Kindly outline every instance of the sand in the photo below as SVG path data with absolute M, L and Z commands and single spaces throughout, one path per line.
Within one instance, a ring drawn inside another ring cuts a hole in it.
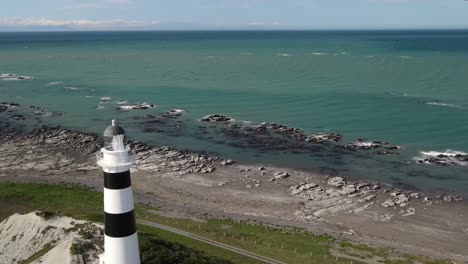
M 192 217 L 197 220 L 213 217 L 226 217 L 283 226 L 298 226 L 316 234 L 323 233 L 357 242 L 383 247 L 389 247 L 400 252 L 453 260 L 457 263 L 468 263 L 468 203 L 464 201 L 455 202 L 454 195 L 444 194 L 418 193 L 414 190 L 400 190 L 387 184 L 358 179 L 349 179 L 342 174 L 342 183 L 335 184 L 330 175 L 322 175 L 310 172 L 264 165 L 226 164 L 225 160 L 193 153 L 182 152 L 168 148 L 153 148 L 135 144 L 131 146 L 136 150 L 136 165 L 132 173 L 136 201 L 150 203 L 161 208 L 162 212 L 175 217 Z M 64 131 L 43 131 L 38 134 L 4 140 L 0 148 L 0 181 L 26 181 L 52 183 L 64 182 L 84 184 L 102 191 L 102 176 L 95 162 L 95 142 L 85 134 L 80 141 L 80 134 Z M 74 141 L 80 144 L 69 144 Z
M 0 263 L 18 263 L 27 259 L 37 252 L 38 252 L 48 245 L 52 245 L 52 249 L 31 263 L 38 264 L 54 264 L 58 263 L 73 264 L 76 262 L 76 256 L 70 255 L 70 248 L 73 242 L 84 240 L 80 236 L 77 231 L 67 231 L 67 229 L 73 228 L 77 224 L 82 224 L 86 222 L 66 217 L 54 217 L 47 220 L 40 216 L 36 215 L 36 211 L 25 215 L 18 214 L 14 214 L 0 223 Z M 87 263 L 94 264 L 98 263 L 98 259 L 91 257 Z

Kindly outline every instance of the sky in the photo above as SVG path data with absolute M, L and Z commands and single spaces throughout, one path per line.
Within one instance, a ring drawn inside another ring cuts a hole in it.
M 468 0 L 462 0 L 96 0 L 92 1 L 64 0 L 0 0 L 0 31 L 96 30 L 212 30 L 309 29 L 468 29 Z

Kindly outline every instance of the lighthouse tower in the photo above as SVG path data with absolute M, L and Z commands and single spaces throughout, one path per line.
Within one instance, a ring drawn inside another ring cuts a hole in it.
M 133 156 L 130 151 L 129 147 L 125 145 L 125 131 L 112 120 L 112 126 L 109 126 L 104 132 L 104 146 L 101 150 L 98 157 L 98 165 L 102 167 L 104 178 L 104 202 L 105 224 L 104 252 L 100 257 L 100 264 L 140 264 L 140 259 L 134 211 L 133 195 L 132 190 L 130 174 L 130 169 L 133 163 Z

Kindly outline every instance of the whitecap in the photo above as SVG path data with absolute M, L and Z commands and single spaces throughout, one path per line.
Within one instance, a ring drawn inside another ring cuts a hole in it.
M 358 147 L 372 147 L 379 146 L 382 144 L 378 144 L 374 142 L 368 141 L 356 141 L 352 143 L 354 144 L 352 145 L 354 145 Z
M 426 102 L 423 104 L 432 105 L 439 106 L 443 106 L 456 107 L 456 105 L 444 103 L 434 102 Z
M 116 102 L 116 104 L 121 105 L 129 104 L 128 103 L 128 101 L 120 101 L 120 100 Z
M 13 77 L 9 76 L 11 77 L 2 77 L 2 80 L 8 81 L 25 80 L 29 80 L 34 79 L 34 77 L 28 76 L 20 76 L 12 75 Z
M 166 115 L 173 116 L 180 116 L 184 114 L 185 112 L 185 110 L 181 109 L 172 109 L 166 112 L 168 114 Z
M 78 90 L 82 88 L 78 87 L 74 87 L 68 86 L 70 87 L 64 87 L 65 90 Z
M 46 85 L 50 86 L 55 85 L 60 85 L 65 83 L 62 81 L 57 81 L 55 82 L 51 82 Z
M 337 56 L 344 55 L 348 55 L 348 52 L 338 52 L 340 53 L 335 53 L 332 55 Z M 328 54 L 324 54 L 324 53 L 321 55 L 326 55 Z
M 412 158 L 418 163 L 421 164 L 451 165 L 455 165 L 468 166 L 468 153 L 461 151 L 447 149 L 445 152 L 435 151 L 420 151 L 421 156 Z
M 420 153 L 425 156 L 432 157 L 430 156 L 435 157 L 440 155 L 451 156 L 464 155 L 468 155 L 468 153 L 461 151 L 459 151 L 448 149 L 444 152 L 432 151 L 421 151 Z
M 312 54 L 312 55 L 321 56 L 329 55 L 326 53 L 315 52 L 313 53 Z
M 104 109 L 104 106 L 102 105 L 97 105 L 96 108 L 96 110 L 100 110 Z
M 286 53 L 280 53 L 276 55 L 278 56 L 285 57 L 289 57 L 293 55 Z
M 107 102 L 112 100 L 112 98 L 107 96 L 103 97 L 102 97 L 99 99 L 103 102 Z
M 427 105 L 437 106 L 453 108 L 460 109 L 468 109 L 459 105 L 452 104 L 439 102 L 428 102 L 422 101 L 424 102 L 419 102 L 419 103 Z
M 150 104 L 145 102 L 141 102 L 133 105 L 119 105 L 118 109 L 125 110 L 143 109 L 148 109 L 157 107 L 153 104 Z
M 0 76 L 0 78 L 12 78 L 17 76 L 15 74 L 5 73 L 1 73 Z
M 119 109 L 126 110 L 130 110 L 134 109 L 134 106 L 130 105 L 123 105 L 119 106 Z
M 398 56 L 402 59 L 411 59 L 414 57 L 408 56 Z

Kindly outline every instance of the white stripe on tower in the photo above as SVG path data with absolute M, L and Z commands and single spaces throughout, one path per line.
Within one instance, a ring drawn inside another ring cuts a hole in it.
M 114 119 L 112 125 L 104 132 L 105 147 L 101 149 L 101 155 L 97 163 L 103 168 L 104 182 L 104 202 L 105 224 L 105 235 L 104 246 L 105 250 L 104 257 L 101 257 L 101 263 L 110 264 L 139 264 L 140 260 L 134 212 L 134 207 L 130 173 L 130 168 L 132 164 L 128 146 L 124 146 L 124 130 L 116 125 Z

